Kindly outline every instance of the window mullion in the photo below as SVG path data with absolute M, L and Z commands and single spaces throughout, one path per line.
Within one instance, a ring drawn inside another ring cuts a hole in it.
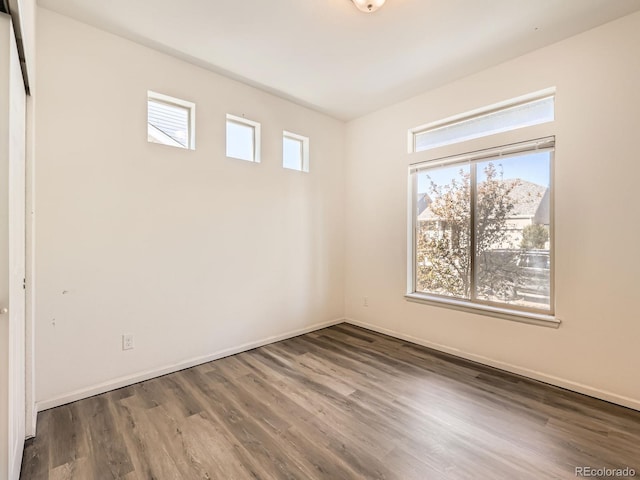
M 418 283 L 417 275 L 418 273 L 417 265 L 418 231 L 418 221 L 417 214 L 418 216 L 417 200 L 418 178 L 417 172 L 411 175 L 411 219 L 412 217 L 411 226 L 412 239 L 411 260 L 412 270 L 411 274 L 412 278 L 412 291 L 416 291 Z
M 477 208 L 477 164 L 473 161 L 470 165 L 470 237 L 470 246 L 469 259 L 470 265 L 469 269 L 470 273 L 470 293 L 469 298 L 473 301 L 477 301 L 476 288 L 476 224 L 475 219 Z

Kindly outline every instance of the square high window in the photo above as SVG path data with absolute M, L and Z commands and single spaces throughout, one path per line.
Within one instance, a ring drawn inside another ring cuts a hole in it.
M 260 124 L 256 122 L 239 117 L 227 114 L 226 131 L 226 156 L 232 158 L 258 163 L 260 162 Z
M 283 134 L 283 167 L 289 169 L 305 172 L 309 172 L 309 139 L 310 138 L 284 131 Z
M 194 132 L 195 120 L 195 104 L 190 102 L 154 92 L 148 90 L 148 120 L 147 125 L 149 142 L 193 150 L 195 149 L 195 136 Z

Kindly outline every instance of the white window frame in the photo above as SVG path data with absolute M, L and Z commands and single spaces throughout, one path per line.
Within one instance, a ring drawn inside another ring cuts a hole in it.
M 196 107 L 195 103 L 153 91 L 147 90 L 147 110 L 150 101 L 166 104 L 172 106 L 184 108 L 188 111 L 187 142 L 187 146 L 183 146 L 178 142 L 160 132 L 156 132 L 147 120 L 147 134 L 157 138 L 158 135 L 162 135 L 162 141 L 154 142 L 148 142 L 160 145 L 171 146 L 188 150 L 195 150 L 195 135 Z
M 293 133 L 289 131 L 283 131 L 283 156 L 282 154 L 283 168 L 288 170 L 297 171 L 308 173 L 309 171 L 309 158 L 310 152 L 309 141 L 309 137 Z M 288 167 L 284 166 L 284 141 L 285 137 L 291 140 L 299 141 L 301 146 L 301 167 L 300 169 Z
M 547 327 L 558 328 L 561 322 L 555 310 L 555 251 L 554 228 L 554 153 L 552 153 L 550 171 L 550 257 L 551 261 L 550 278 L 550 313 L 540 313 L 508 306 L 489 305 L 451 297 L 447 297 L 416 291 L 416 245 L 417 223 L 417 175 L 413 172 L 424 167 L 430 168 L 467 161 L 478 161 L 483 158 L 491 158 L 500 153 L 504 155 L 515 154 L 520 150 L 523 155 L 535 148 L 545 148 L 551 138 L 555 149 L 554 121 L 535 125 L 477 138 L 418 152 L 412 152 L 413 135 L 416 130 L 424 131 L 422 127 L 409 130 L 409 152 L 414 160 L 408 168 L 407 239 L 407 288 L 405 297 L 407 301 L 441 307 Z M 471 118 L 473 113 L 486 113 L 486 108 L 449 118 Z M 541 92 L 545 97 L 556 89 L 548 89 L 534 94 L 540 98 Z M 514 105 L 514 99 L 500 104 L 505 108 Z M 529 95 L 515 100 L 533 97 Z M 538 147 L 531 147 L 534 143 L 539 143 Z M 429 125 L 442 124 L 435 122 Z
M 228 123 L 233 123 L 252 128 L 253 132 L 252 141 L 253 139 L 252 152 L 252 159 L 250 160 L 243 158 L 228 155 L 226 144 L 225 142 L 225 153 L 226 157 L 255 163 L 261 163 L 261 123 L 247 119 L 246 118 L 230 114 L 226 114 L 225 133 L 225 141 L 228 142 L 228 135 L 226 127 Z

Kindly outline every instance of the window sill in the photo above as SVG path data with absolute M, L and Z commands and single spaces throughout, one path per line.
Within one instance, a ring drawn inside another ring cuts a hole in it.
M 558 328 L 562 322 L 556 316 L 527 312 L 522 312 L 490 306 L 481 305 L 461 300 L 436 297 L 424 294 L 416 293 L 407 293 L 405 297 L 407 301 L 452 309 L 480 315 L 482 315 L 529 324 L 553 328 Z

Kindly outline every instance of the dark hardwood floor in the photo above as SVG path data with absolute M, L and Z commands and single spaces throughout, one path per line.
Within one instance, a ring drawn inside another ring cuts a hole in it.
M 21 478 L 27 480 L 90 479 L 377 479 L 575 479 L 575 467 L 633 468 L 640 477 L 640 413 L 453 357 L 349 325 L 342 324 L 39 413 L 37 437 L 26 443 Z

